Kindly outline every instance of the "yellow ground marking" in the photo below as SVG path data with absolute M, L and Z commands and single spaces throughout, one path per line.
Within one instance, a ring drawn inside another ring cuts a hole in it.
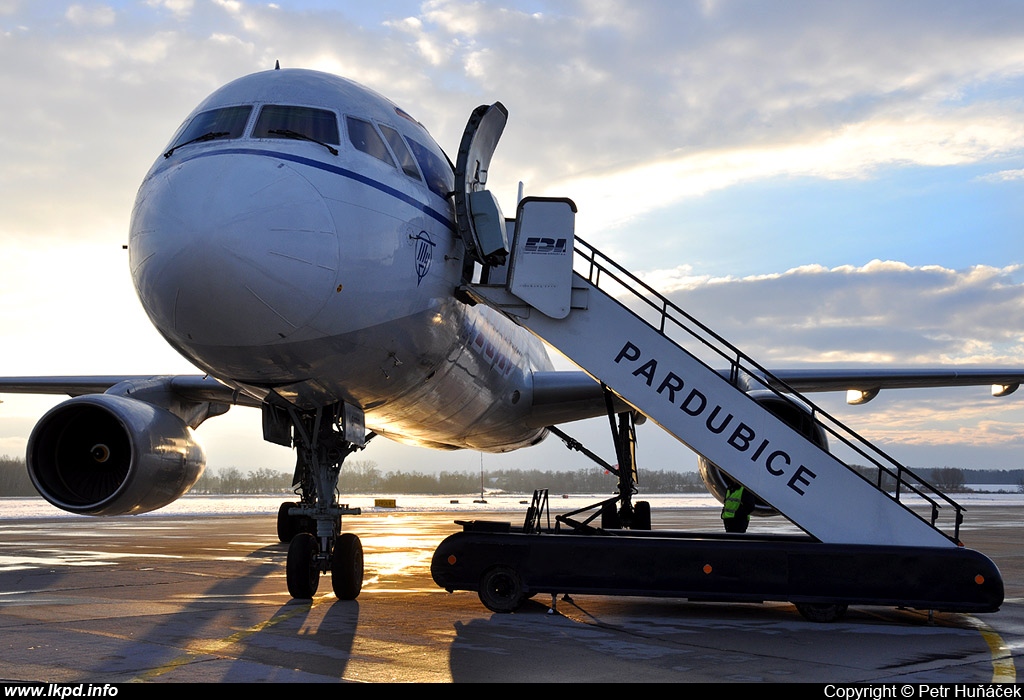
M 992 683 L 1016 683 L 1016 672 L 1011 649 L 997 632 L 984 622 L 972 616 L 965 616 L 971 625 L 978 630 L 989 647 L 992 658 L 993 674 Z
M 992 662 L 993 674 L 991 682 L 996 683 L 1016 683 L 1016 671 L 1011 648 L 993 628 L 978 618 L 966 614 L 956 616 L 969 627 L 978 631 L 989 648 Z M 961 626 L 955 622 L 953 626 Z

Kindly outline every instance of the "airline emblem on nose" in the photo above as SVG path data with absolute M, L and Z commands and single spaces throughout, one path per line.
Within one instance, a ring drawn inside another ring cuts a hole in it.
M 432 261 L 433 249 L 435 245 L 426 231 L 421 231 L 418 235 L 412 238 L 415 242 L 415 265 L 417 277 L 417 284 L 418 286 L 429 270 Z

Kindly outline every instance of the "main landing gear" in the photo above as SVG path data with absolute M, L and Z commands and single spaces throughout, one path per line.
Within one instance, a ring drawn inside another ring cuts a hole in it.
M 584 530 L 599 516 L 601 529 L 651 530 L 651 512 L 649 502 L 643 501 L 633 502 L 632 498 L 637 492 L 638 480 L 636 462 L 636 427 L 638 415 L 632 411 L 616 412 L 614 395 L 607 387 L 603 387 L 609 423 L 618 461 L 616 465 L 611 465 L 555 426 L 548 426 L 548 430 L 558 436 L 569 449 L 579 451 L 618 478 L 617 496 L 590 506 L 558 516 L 556 519 L 560 525 L 568 525 L 571 529 Z M 575 515 L 598 509 L 582 522 L 574 521 Z
M 363 550 L 359 539 L 354 533 L 341 533 L 342 515 L 360 515 L 360 509 L 339 504 L 336 491 L 342 463 L 348 455 L 363 448 L 372 435 L 364 436 L 361 411 L 345 404 L 337 404 L 310 411 L 299 411 L 290 407 L 287 412 L 297 456 L 294 484 L 298 486 L 301 501 L 282 503 L 278 513 L 277 525 L 279 540 L 289 543 L 286 568 L 286 577 L 289 594 L 298 599 L 310 599 L 318 590 L 320 575 L 330 572 L 333 591 L 340 600 L 354 600 L 360 594 L 363 577 Z

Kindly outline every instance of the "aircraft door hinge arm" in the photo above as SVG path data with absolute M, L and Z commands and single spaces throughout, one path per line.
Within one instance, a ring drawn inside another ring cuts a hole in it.
M 560 438 L 568 449 L 580 452 L 605 469 L 617 475 L 618 471 L 617 467 L 610 464 L 594 453 L 581 443 L 564 432 L 555 426 L 548 426 L 548 430 Z

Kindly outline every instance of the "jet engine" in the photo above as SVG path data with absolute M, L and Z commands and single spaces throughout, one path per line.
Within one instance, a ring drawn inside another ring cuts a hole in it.
M 827 437 L 825 432 L 808 411 L 789 399 L 769 391 L 754 391 L 747 394 L 756 402 L 816 445 L 828 451 Z M 725 473 L 719 466 L 699 455 L 698 464 L 701 477 L 706 487 L 718 501 L 724 502 L 728 488 Z M 778 515 L 778 510 L 758 499 L 752 514 L 756 516 L 771 516 Z
M 73 513 L 104 516 L 142 513 L 163 507 L 183 495 L 200 477 L 205 467 L 205 455 L 186 424 L 171 412 L 140 400 L 111 394 L 87 394 L 61 403 L 42 417 L 28 439 L 27 464 L 30 477 L 38 492 L 54 506 Z

